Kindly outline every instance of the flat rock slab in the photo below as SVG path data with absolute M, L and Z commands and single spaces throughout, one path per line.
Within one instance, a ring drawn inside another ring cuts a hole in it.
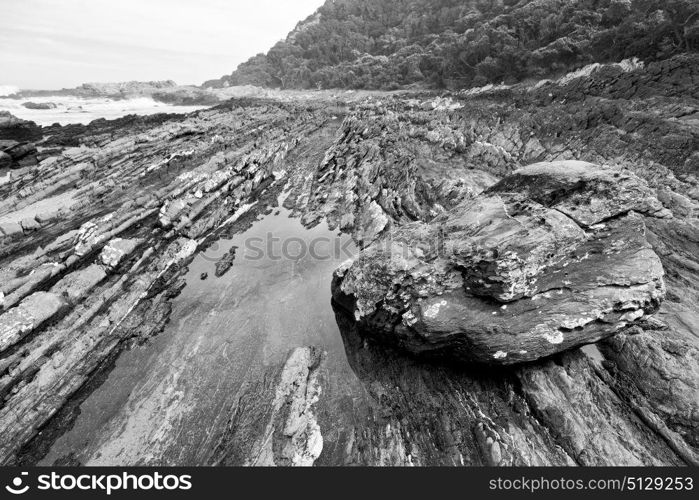
M 52 287 L 51 292 L 62 295 L 75 302 L 83 298 L 98 284 L 105 279 L 107 275 L 103 266 L 97 264 L 93 264 L 83 269 L 76 271 L 62 278 L 57 284 Z
M 114 269 L 129 255 L 136 249 L 141 242 L 141 240 L 135 239 L 129 239 L 115 238 L 108 243 L 103 249 L 100 255 L 100 259 L 102 263 L 110 268 Z
M 489 193 L 519 193 L 536 202 L 564 213 L 583 227 L 589 227 L 606 219 L 631 210 L 648 215 L 664 215 L 663 204 L 655 197 L 655 191 L 633 174 L 627 171 L 611 168 L 602 168 L 589 162 L 569 160 L 563 161 L 535 163 L 519 169 L 489 189 Z
M 47 292 L 36 292 L 26 298 L 16 307 L 6 312 L 0 316 L 0 352 L 15 344 L 32 331 L 56 314 L 67 305 L 64 299 L 58 294 Z
M 333 286 L 334 297 L 365 329 L 414 353 L 428 353 L 471 362 L 502 365 L 531 361 L 608 337 L 657 310 L 665 294 L 662 264 L 646 239 L 643 218 L 636 211 L 655 214 L 663 209 L 646 184 L 631 173 L 580 162 L 558 162 L 532 165 L 518 171 L 474 199 L 465 202 L 428 223 L 411 223 L 390 232 L 387 237 L 367 248 L 354 263 L 337 271 Z
M 11 222 L 6 222 L 4 223 L 0 223 L 0 234 L 7 236 L 10 236 L 23 233 L 22 227 L 19 223 Z

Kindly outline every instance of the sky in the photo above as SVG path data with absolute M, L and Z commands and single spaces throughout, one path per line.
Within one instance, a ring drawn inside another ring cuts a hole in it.
M 13 85 L 26 89 L 57 89 L 74 87 L 86 82 L 104 82 L 162 80 L 172 79 L 179 84 L 197 84 L 231 73 L 239 63 L 258 53 L 266 51 L 325 2 L 322 0 L 0 0 L 0 84 Z

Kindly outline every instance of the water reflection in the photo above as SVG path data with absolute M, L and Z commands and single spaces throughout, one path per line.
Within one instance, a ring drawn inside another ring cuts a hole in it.
M 366 417 L 350 446 L 346 444 L 347 453 L 341 457 L 334 457 L 335 462 L 392 465 L 491 465 L 489 450 L 482 429 L 486 413 L 516 419 L 511 400 L 513 373 L 508 370 L 489 371 L 418 359 L 392 347 L 378 342 L 373 336 L 361 331 L 353 319 L 342 306 L 333 301 L 333 308 L 349 364 L 366 391 Z
M 276 211 L 263 206 L 217 241 L 219 256 L 232 255 L 231 249 L 239 247 L 226 272 L 219 270 L 221 259 L 211 259 L 211 252 L 198 255 L 190 265 L 185 278 L 187 283 L 179 296 L 173 300 L 170 320 L 164 331 L 147 344 L 122 353 L 104 383 L 83 402 L 73 428 L 56 441 L 43 462 L 47 465 L 68 455 L 87 465 L 184 465 L 209 464 L 216 446 L 250 387 L 267 378 L 271 370 L 283 363 L 291 350 L 297 347 L 315 346 L 328 352 L 327 363 L 338 377 L 349 376 L 339 386 L 357 383 L 348 365 L 330 302 L 330 279 L 343 256 L 317 260 L 308 254 L 292 259 L 277 259 L 271 254 L 254 259 L 245 258 L 242 251 L 247 241 L 271 234 L 282 240 L 296 238 L 308 245 L 321 237 L 332 241 L 336 235 L 324 223 L 308 230 L 281 205 L 278 199 L 271 202 Z M 350 238 L 346 236 L 341 238 L 343 245 Z

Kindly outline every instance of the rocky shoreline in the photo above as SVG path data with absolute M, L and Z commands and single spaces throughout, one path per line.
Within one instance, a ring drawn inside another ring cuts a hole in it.
M 116 100 L 131 99 L 141 97 L 150 97 L 159 102 L 170 104 L 186 106 L 195 105 L 210 105 L 217 104 L 223 101 L 216 93 L 190 85 L 178 85 L 173 81 L 167 81 L 100 83 L 87 83 L 75 88 L 55 90 L 22 90 L 7 97 L 15 99 L 29 99 L 39 97 L 59 97 L 63 96 L 85 98 L 106 98 Z M 29 101 L 22 105 L 31 109 L 52 109 L 51 103 L 36 103 Z
M 699 64 L 682 57 L 630 71 L 603 71 L 564 82 L 440 95 L 425 92 L 309 100 L 237 99 L 188 115 L 161 115 L 40 128 L 5 116 L 0 133 L 14 175 L 0 189 L 0 464 L 36 464 L 54 441 L 70 428 L 80 410 L 81 391 L 92 390 L 119 352 L 156 337 L 169 322 L 172 301 L 186 285 L 183 278 L 195 255 L 223 233 L 235 231 L 241 212 L 256 202 L 255 215 L 273 207 L 270 192 L 287 189 L 284 206 L 308 228 L 323 223 L 352 237 L 363 253 L 337 275 L 335 302 L 337 321 L 355 383 L 343 385 L 321 351 L 312 345 L 293 349 L 283 363 L 269 363 L 260 382 L 243 385 L 232 404 L 218 440 L 202 455 L 201 464 L 347 465 L 678 465 L 699 463 L 699 352 L 696 333 L 699 328 L 699 182 L 697 178 L 699 131 Z M 381 267 L 395 286 L 378 279 L 376 255 L 387 239 L 429 241 L 428 233 L 442 230 L 458 248 L 454 258 L 432 257 L 427 249 L 410 246 L 409 266 Z M 462 349 L 467 366 L 406 355 L 396 344 L 415 354 L 435 346 Z M 465 342 L 455 340 L 459 321 L 484 326 Z M 600 354 L 596 357 L 577 347 L 595 342 Z M 166 464 L 165 457 L 153 456 L 135 463 Z M 545 333 L 538 324 L 558 325 Z

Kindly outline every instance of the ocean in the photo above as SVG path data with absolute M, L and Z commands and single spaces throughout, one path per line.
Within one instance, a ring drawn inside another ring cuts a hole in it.
M 83 98 L 72 96 L 45 96 L 38 97 L 15 99 L 6 97 L 0 97 L 0 111 L 8 111 L 16 117 L 33 121 L 39 125 L 46 126 L 56 123 L 63 125 L 77 123 L 86 124 L 98 118 L 115 119 L 131 114 L 144 115 L 150 115 L 160 113 L 186 113 L 206 108 L 206 106 L 177 106 L 158 102 L 148 97 L 142 97 L 120 100 L 105 98 Z M 28 109 L 22 105 L 27 102 L 40 103 L 52 103 L 57 106 L 53 109 Z M 4 86 L 0 86 L 1 91 Z

